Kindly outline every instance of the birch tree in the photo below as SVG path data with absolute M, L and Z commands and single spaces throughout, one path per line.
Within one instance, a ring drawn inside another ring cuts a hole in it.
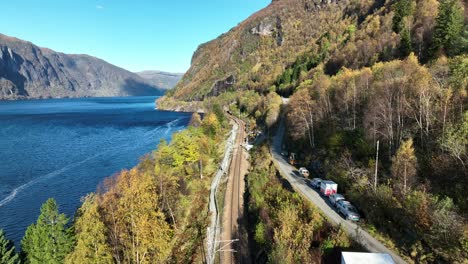
M 417 159 L 414 152 L 413 141 L 412 139 L 408 139 L 402 143 L 396 154 L 392 160 L 392 166 L 391 168 L 392 176 L 395 182 L 395 185 L 399 193 L 405 196 L 410 188 L 414 184 L 417 171 Z

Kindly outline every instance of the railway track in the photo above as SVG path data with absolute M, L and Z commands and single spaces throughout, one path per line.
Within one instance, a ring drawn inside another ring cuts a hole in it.
M 239 219 L 241 218 L 243 197 L 243 177 L 245 173 L 243 164 L 244 160 L 244 152 L 242 145 L 245 136 L 244 123 L 236 117 L 230 116 L 230 117 L 239 127 L 231 163 L 228 175 L 228 181 L 225 198 L 223 216 L 222 233 L 221 240 L 224 242 L 220 244 L 221 264 L 242 263 L 242 248 L 240 245 Z

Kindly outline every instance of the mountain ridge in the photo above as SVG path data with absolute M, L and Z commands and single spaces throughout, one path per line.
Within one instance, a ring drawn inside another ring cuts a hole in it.
M 6 100 L 74 97 L 93 97 L 155 95 L 163 95 L 167 87 L 160 87 L 136 74 L 98 58 L 85 54 L 68 54 L 37 46 L 31 42 L 0 34 L 0 99 Z
M 146 71 L 134 72 L 138 75 L 152 84 L 156 86 L 166 90 L 174 88 L 178 82 L 182 77 L 184 73 L 174 73 L 156 70 L 144 70 Z

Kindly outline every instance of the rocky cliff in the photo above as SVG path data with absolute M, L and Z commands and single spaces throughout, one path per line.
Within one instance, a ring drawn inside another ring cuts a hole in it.
M 39 47 L 29 42 L 10 37 L 0 34 L 0 99 L 54 98 L 71 97 L 91 97 L 149 95 L 163 95 L 165 88 L 157 86 L 136 74 L 108 63 L 100 59 L 86 55 L 73 55 L 56 52 L 49 49 Z

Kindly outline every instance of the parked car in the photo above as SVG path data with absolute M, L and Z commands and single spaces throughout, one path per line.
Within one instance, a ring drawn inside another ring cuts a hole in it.
M 306 178 L 309 177 L 309 172 L 306 168 L 302 167 L 298 170 L 300 174 L 300 175 Z
M 360 217 L 359 212 L 358 214 L 357 209 L 348 201 L 342 200 L 337 203 L 337 208 L 338 212 L 342 214 L 347 220 L 358 221 L 359 221 Z
M 306 185 L 312 188 L 313 188 L 312 181 L 311 179 L 307 179 L 306 177 L 305 181 Z
M 337 187 L 338 185 L 334 182 L 329 180 L 325 180 L 320 182 L 320 193 L 325 196 L 327 196 L 338 193 L 337 192 Z
M 312 187 L 316 189 L 319 189 L 320 187 L 320 186 L 322 179 L 320 178 L 313 178 L 311 182 Z
M 336 207 L 337 202 L 342 201 L 340 200 L 345 200 L 345 197 L 343 195 L 339 194 L 333 194 L 329 196 L 329 200 L 331 204 L 335 207 Z
M 296 153 L 292 153 L 292 151 L 289 156 L 289 163 L 294 166 L 295 165 L 297 164 L 297 157 Z

